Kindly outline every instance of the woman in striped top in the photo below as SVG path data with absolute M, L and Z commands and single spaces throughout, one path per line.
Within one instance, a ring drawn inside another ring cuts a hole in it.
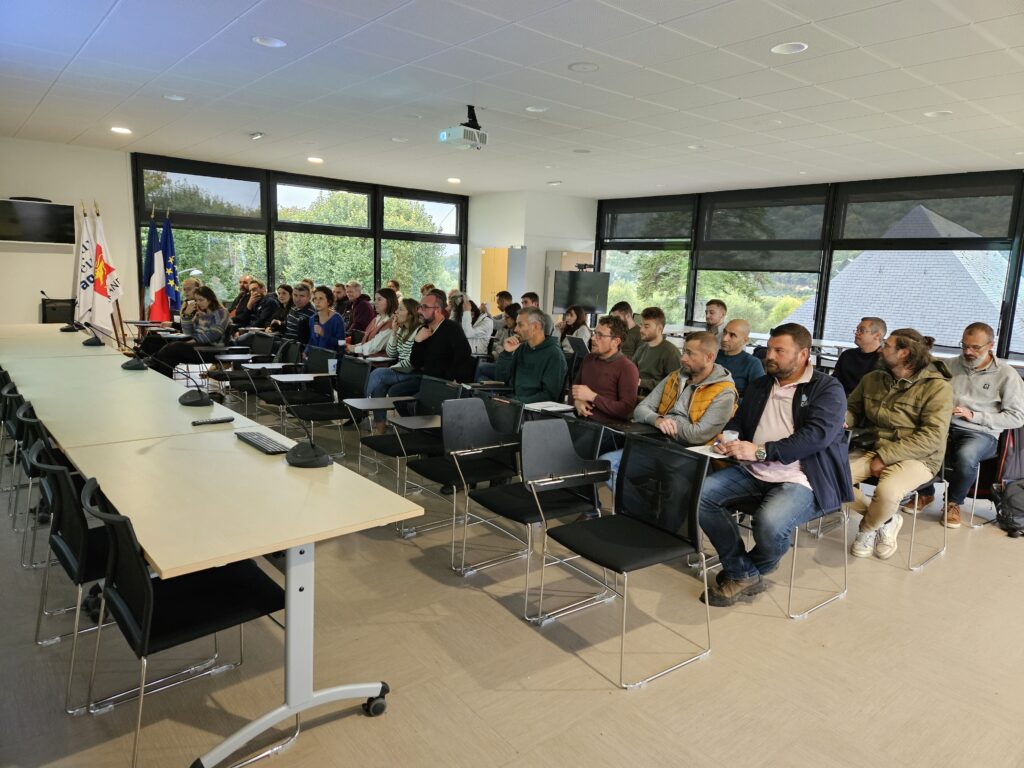
M 367 382 L 366 393 L 367 397 L 378 397 L 414 394 L 419 390 L 420 376 L 412 373 L 410 357 L 416 334 L 419 329 L 418 314 L 419 303 L 415 299 L 404 298 L 398 306 L 393 330 L 389 337 L 386 348 L 386 356 L 397 361 L 392 367 L 372 369 Z M 374 429 L 375 434 L 383 434 L 386 429 L 386 410 L 373 411 Z
M 189 339 L 170 342 L 163 345 L 153 357 L 156 370 L 172 379 L 174 369 L 178 364 L 189 363 L 203 364 L 203 359 L 195 349 L 197 345 L 217 345 L 222 344 L 228 321 L 227 311 L 222 307 L 213 291 L 204 285 L 195 291 L 196 311 L 190 318 L 182 317 L 182 331 Z

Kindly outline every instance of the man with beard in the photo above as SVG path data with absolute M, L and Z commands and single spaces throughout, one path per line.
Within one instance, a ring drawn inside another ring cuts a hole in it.
M 864 515 L 850 553 L 857 557 L 890 558 L 897 550 L 897 536 L 902 524 L 902 516 L 898 509 L 900 501 L 910 492 L 935 476 L 941 465 L 953 409 L 953 395 L 949 370 L 943 362 L 932 358 L 930 351 L 934 340 L 906 327 L 891 332 L 880 352 L 883 367 L 867 373 L 849 397 L 846 423 L 859 431 L 854 441 L 857 448 L 850 456 L 850 468 L 853 482 L 857 483 L 870 477 L 877 478 L 877 486 L 869 504 L 858 488 L 851 509 Z
M 655 388 L 659 383 L 679 367 L 680 353 L 673 343 L 664 338 L 663 334 L 666 318 L 663 311 L 658 307 L 647 307 L 641 313 L 640 337 L 641 343 L 631 357 L 639 372 L 639 393 L 645 395 Z
M 772 329 L 765 359 L 766 376 L 751 382 L 736 414 L 724 428 L 738 432 L 738 439 L 726 442 L 721 434 L 713 445 L 715 451 L 739 462 L 708 476 L 704 483 L 699 508 L 700 525 L 719 555 L 723 567 L 708 595 L 711 606 L 731 606 L 739 599 L 757 594 L 767 589 L 762 577 L 774 571 L 789 548 L 793 528 L 821 515 L 838 509 L 853 498 L 842 416 L 846 408 L 846 397 L 839 382 L 809 365 L 811 336 L 805 327 L 791 322 Z M 746 511 L 753 503 L 758 506 L 750 512 L 755 546 L 747 551 L 733 514 L 741 504 Z
M 1024 382 L 1016 370 L 993 355 L 994 331 L 988 324 L 978 322 L 970 324 L 963 332 L 960 356 L 951 361 L 953 400 L 952 419 L 946 449 L 947 467 L 952 470 L 946 503 L 946 525 L 951 528 L 961 527 L 960 508 L 975 480 L 980 462 L 996 455 L 999 435 L 1003 429 L 1011 429 L 1024 426 Z

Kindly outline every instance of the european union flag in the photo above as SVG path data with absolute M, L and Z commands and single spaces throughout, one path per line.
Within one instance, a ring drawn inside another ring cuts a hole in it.
M 164 263 L 167 295 L 168 301 L 172 314 L 180 312 L 181 306 L 181 287 L 178 279 L 172 229 L 170 217 L 164 219 L 161 237 L 161 247 Z

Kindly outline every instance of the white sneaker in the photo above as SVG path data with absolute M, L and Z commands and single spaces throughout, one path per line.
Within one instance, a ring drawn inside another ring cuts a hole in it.
M 897 537 L 903 523 L 902 513 L 896 512 L 890 520 L 879 528 L 877 532 L 878 536 L 875 546 L 875 556 L 881 559 L 888 559 L 896 552 L 898 544 Z
M 868 531 L 866 532 L 858 532 L 850 550 L 851 555 L 862 558 L 871 556 L 874 550 L 876 539 L 876 531 Z

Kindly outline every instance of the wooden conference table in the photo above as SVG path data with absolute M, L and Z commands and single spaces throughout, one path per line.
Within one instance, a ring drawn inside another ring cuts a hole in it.
M 381 682 L 342 685 L 316 691 L 313 686 L 314 630 L 314 543 L 422 515 L 422 508 L 337 464 L 316 470 L 290 467 L 281 455 L 268 456 L 241 442 L 232 434 L 239 428 L 259 430 L 288 445 L 292 441 L 220 406 L 188 407 L 176 403 L 182 386 L 153 371 L 125 371 L 119 367 L 125 358 L 107 347 L 82 347 L 83 334 L 60 333 L 54 325 L 0 327 L 0 361 L 52 436 L 85 477 L 96 477 L 113 506 L 130 518 L 147 559 L 159 577 L 170 578 L 286 549 L 285 691 L 283 704 L 248 724 L 191 764 L 198 768 L 211 768 L 270 728 L 310 708 L 345 699 L 377 697 Z M 233 414 L 233 423 L 192 427 L 191 420 Z M 188 488 L 172 497 L 169 487 Z

